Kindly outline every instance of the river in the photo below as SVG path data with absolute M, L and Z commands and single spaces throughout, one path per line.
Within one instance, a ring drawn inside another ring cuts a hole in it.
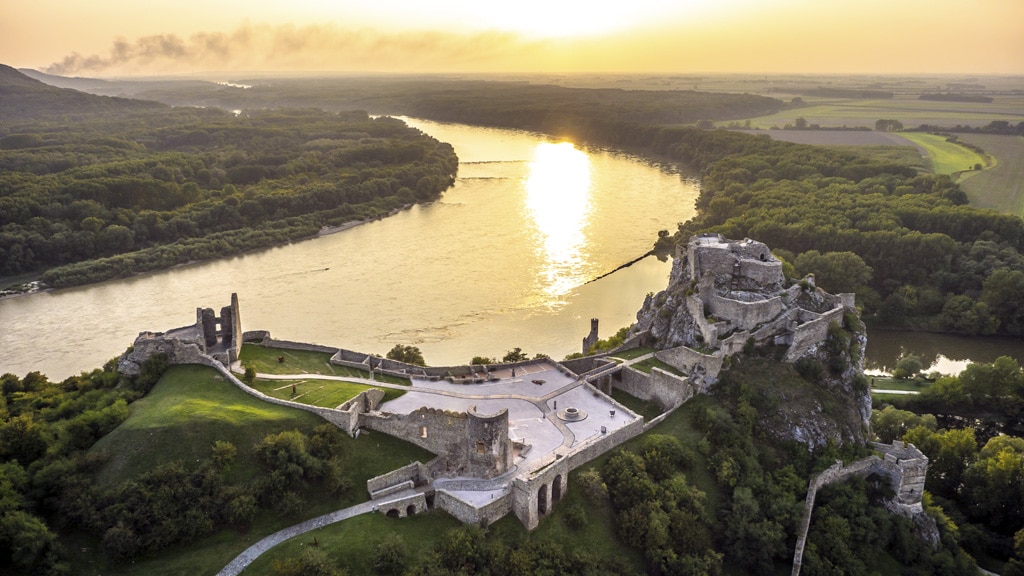
M 237 291 L 244 330 L 267 329 L 277 338 L 313 342 L 384 355 L 396 343 L 418 345 L 430 365 L 467 363 L 475 355 L 500 357 L 513 347 L 558 358 L 578 350 L 593 317 L 600 318 L 603 337 L 632 322 L 646 294 L 664 288 L 670 266 L 651 257 L 595 282 L 587 282 L 649 251 L 659 229 L 671 229 L 694 214 L 697 187 L 673 170 L 629 155 L 580 147 L 526 132 L 407 120 L 410 124 L 455 147 L 460 159 L 458 182 L 437 201 L 335 234 L 262 251 L 84 287 L 0 299 L 0 373 L 39 370 L 55 380 L 98 367 L 130 345 L 140 331 L 162 331 L 194 322 L 196 306 L 219 309 Z
M 675 171 L 630 155 L 583 148 L 530 133 L 406 119 L 408 123 L 455 147 L 460 159 L 459 178 L 440 200 L 338 233 L 267 250 L 89 286 L 0 299 L 0 373 L 40 371 L 55 380 L 98 367 L 127 348 L 140 331 L 161 331 L 195 322 L 195 308 L 226 306 L 233 291 L 239 293 L 243 330 L 267 329 L 277 338 L 312 342 L 384 355 L 395 344 L 416 345 L 432 365 L 461 364 L 478 355 L 499 358 L 514 347 L 559 358 L 578 350 L 593 317 L 599 318 L 604 338 L 632 322 L 646 294 L 665 288 L 670 265 L 651 257 L 594 282 L 590 281 L 649 251 L 659 229 L 670 229 L 692 216 L 698 188 Z M 901 354 L 919 354 L 931 369 L 953 374 L 969 360 L 988 361 L 1007 353 L 1024 363 L 1024 346 L 1017 340 L 871 331 L 866 369 L 890 371 Z

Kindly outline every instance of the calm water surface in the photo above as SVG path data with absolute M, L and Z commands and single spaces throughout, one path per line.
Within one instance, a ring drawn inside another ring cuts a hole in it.
M 453 144 L 460 158 L 458 183 L 438 201 L 336 234 L 259 252 L 91 286 L 0 300 L 0 373 L 40 370 L 54 380 L 97 367 L 123 351 L 141 331 L 160 331 L 194 322 L 196 306 L 219 308 L 227 304 L 231 292 L 239 293 L 243 330 L 268 329 L 277 338 L 313 342 L 382 354 L 398 343 L 419 346 L 429 364 L 467 363 L 473 355 L 498 356 L 517 346 L 531 354 L 542 352 L 558 358 L 577 350 L 593 316 L 601 319 L 602 337 L 633 321 L 646 293 L 664 288 L 670 266 L 651 257 L 594 283 L 588 281 L 648 251 L 660 229 L 672 229 L 693 214 L 697 188 L 675 173 L 634 157 L 597 150 L 586 150 L 529 133 L 407 120 L 430 135 Z

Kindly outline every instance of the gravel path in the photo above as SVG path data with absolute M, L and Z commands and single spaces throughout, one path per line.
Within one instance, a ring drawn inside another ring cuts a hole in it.
M 258 557 L 275 546 L 289 539 L 318 528 L 338 522 L 359 515 L 373 511 L 379 503 L 372 501 L 368 501 L 359 504 L 308 520 L 281 530 L 255 543 L 240 554 L 219 572 L 217 576 L 237 576 Z

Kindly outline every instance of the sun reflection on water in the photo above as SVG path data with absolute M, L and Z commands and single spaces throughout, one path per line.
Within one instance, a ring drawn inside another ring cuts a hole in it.
M 525 183 L 527 208 L 540 235 L 538 247 L 543 263 L 542 276 L 545 294 L 550 298 L 557 298 L 586 281 L 582 266 L 585 262 L 586 230 L 591 209 L 591 164 L 589 156 L 571 143 L 542 143 L 537 146 L 530 162 Z

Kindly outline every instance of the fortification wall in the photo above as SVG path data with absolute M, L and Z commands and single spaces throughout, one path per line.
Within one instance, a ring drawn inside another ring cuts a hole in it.
M 305 351 L 330 354 L 332 355 L 337 352 L 338 348 L 314 344 L 275 339 L 271 337 L 267 337 L 260 344 L 267 347 L 289 350 Z
M 740 263 L 739 271 L 742 278 L 749 281 L 746 283 L 758 287 L 775 286 L 781 286 L 784 282 L 784 276 L 782 272 L 782 265 L 781 261 L 777 260 L 768 253 L 766 261 L 760 261 L 760 254 L 753 258 L 746 258 L 739 261 Z M 768 248 L 762 244 L 766 252 Z
M 707 304 L 708 309 L 714 316 L 728 320 L 734 327 L 744 330 L 749 330 L 759 325 L 770 321 L 780 315 L 783 310 L 782 300 L 777 296 L 757 302 L 744 302 L 716 295 L 712 295 Z
M 685 373 L 701 377 L 707 385 L 717 380 L 723 365 L 724 357 L 718 354 L 712 355 L 704 354 L 685 346 L 673 348 L 659 351 L 655 353 L 655 358 L 664 362 Z
M 377 511 L 383 514 L 394 517 L 401 518 L 427 511 L 428 507 L 425 495 L 421 493 L 416 493 L 393 499 L 384 500 L 378 504 Z
M 674 375 L 657 368 L 653 368 L 650 374 L 625 366 L 621 371 L 621 380 L 613 385 L 638 399 L 654 402 L 665 411 L 680 405 L 693 396 L 695 387 L 687 380 Z
M 842 324 L 844 308 L 835 308 L 815 319 L 799 325 L 794 329 L 793 341 L 784 358 L 784 362 L 794 362 L 813 348 L 825 341 L 830 323 L 835 322 Z
M 693 319 L 706 345 L 713 348 L 718 346 L 718 332 L 717 327 L 709 323 L 705 317 L 704 304 L 702 300 L 696 296 L 692 295 L 685 298 L 688 312 Z
M 421 486 L 429 483 L 430 479 L 429 473 L 427 467 L 418 460 L 407 465 L 387 473 L 371 478 L 367 480 L 367 490 L 372 495 L 393 486 L 409 482 L 414 486 Z
M 435 506 L 439 507 L 464 523 L 474 525 L 488 525 L 503 517 L 512 510 L 512 498 L 509 492 L 504 493 L 485 505 L 478 507 L 461 500 L 455 495 L 445 490 L 437 490 L 435 497 Z

